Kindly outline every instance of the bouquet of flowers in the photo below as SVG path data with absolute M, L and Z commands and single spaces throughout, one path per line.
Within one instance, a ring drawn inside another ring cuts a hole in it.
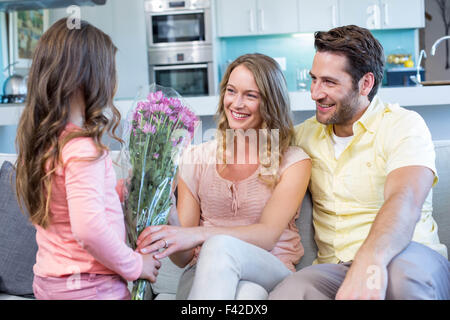
M 198 119 L 195 115 L 185 104 L 177 92 L 172 89 L 154 85 L 150 85 L 150 92 L 145 100 L 138 101 L 128 115 L 128 126 L 125 130 L 125 147 L 122 152 L 124 162 L 123 167 L 129 176 L 125 183 L 124 202 L 124 211 L 129 244 L 135 249 L 138 235 L 148 226 L 166 224 L 172 205 L 172 195 L 175 184 L 179 158 L 182 152 L 192 139 Z M 132 300 L 143 300 L 150 285 L 148 281 L 140 279 L 133 283 Z

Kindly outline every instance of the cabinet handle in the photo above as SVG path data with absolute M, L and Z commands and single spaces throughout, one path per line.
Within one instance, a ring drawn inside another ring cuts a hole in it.
M 250 32 L 254 32 L 254 19 L 253 10 L 251 9 L 248 11 L 249 15 L 249 30 Z
M 336 5 L 332 5 L 331 11 L 332 17 L 331 16 L 332 20 L 332 28 L 337 27 L 337 18 L 336 20 L 337 9 Z
M 176 70 L 195 69 L 205 69 L 209 66 L 206 64 L 191 64 L 185 65 L 179 65 L 159 66 L 154 66 L 153 69 L 155 71 L 159 71 Z
M 384 22 L 385 26 L 388 26 L 390 24 L 389 21 L 389 8 L 387 3 L 385 3 L 383 4 L 384 14 Z
M 204 10 L 184 10 L 182 11 L 172 11 L 171 10 L 170 15 L 175 15 L 192 14 L 196 14 L 200 13 L 200 14 L 204 13 Z M 167 11 L 163 12 L 153 12 L 152 11 L 151 16 L 167 16 Z
M 259 9 L 260 19 L 260 31 L 264 31 L 265 30 L 264 15 L 264 11 L 263 9 Z

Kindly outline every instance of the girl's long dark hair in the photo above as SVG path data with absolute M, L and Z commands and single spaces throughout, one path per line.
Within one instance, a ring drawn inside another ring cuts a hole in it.
M 120 114 L 113 104 L 113 99 L 116 89 L 115 55 L 117 50 L 109 36 L 85 21 L 81 21 L 80 28 L 69 29 L 66 24 L 67 19 L 63 18 L 52 25 L 41 37 L 34 52 L 28 80 L 28 94 L 26 104 L 18 125 L 16 140 L 18 156 L 16 163 L 16 191 L 21 207 L 25 206 L 29 214 L 31 222 L 44 228 L 48 226 L 50 219 L 49 201 L 51 196 L 52 177 L 57 167 L 61 162 L 61 150 L 68 141 L 77 137 L 91 137 L 97 147 L 99 159 L 107 148 L 101 141 L 103 134 L 106 132 L 121 143 L 123 141 L 114 134 L 120 122 Z M 85 113 L 85 121 L 82 129 L 67 135 L 61 140 L 61 135 L 69 121 L 69 100 L 79 89 L 83 93 L 86 106 Z M 109 118 L 103 113 L 108 108 L 111 114 Z

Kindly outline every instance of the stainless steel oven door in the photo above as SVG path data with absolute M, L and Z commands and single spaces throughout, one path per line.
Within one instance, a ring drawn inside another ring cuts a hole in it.
M 213 95 L 214 85 L 213 81 L 212 63 L 202 63 L 200 64 L 191 64 L 183 65 L 179 64 L 175 65 L 157 66 L 150 66 L 150 82 L 155 82 L 156 84 L 175 89 L 179 94 L 185 97 Z
M 170 45 L 175 46 L 180 44 L 185 46 L 187 43 L 198 44 L 211 44 L 211 22 L 210 9 L 203 9 L 199 10 L 185 10 L 166 12 L 156 12 L 146 13 L 147 17 L 146 22 L 149 47 L 157 47 Z

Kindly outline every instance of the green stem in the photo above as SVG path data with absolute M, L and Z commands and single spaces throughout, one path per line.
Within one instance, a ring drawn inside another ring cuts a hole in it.
M 140 214 L 141 206 L 141 201 L 143 189 L 144 180 L 145 176 L 145 172 L 146 162 L 147 157 L 148 147 L 150 136 L 151 135 L 147 135 L 144 149 L 144 153 L 142 159 L 142 166 L 143 170 L 141 170 L 141 175 L 139 191 L 138 203 L 137 210 L 138 214 Z
M 141 279 L 137 279 L 139 280 L 134 281 L 131 295 L 131 299 L 134 300 L 144 300 L 149 299 L 152 297 L 147 297 L 149 288 L 150 288 L 150 284 L 149 281 Z

